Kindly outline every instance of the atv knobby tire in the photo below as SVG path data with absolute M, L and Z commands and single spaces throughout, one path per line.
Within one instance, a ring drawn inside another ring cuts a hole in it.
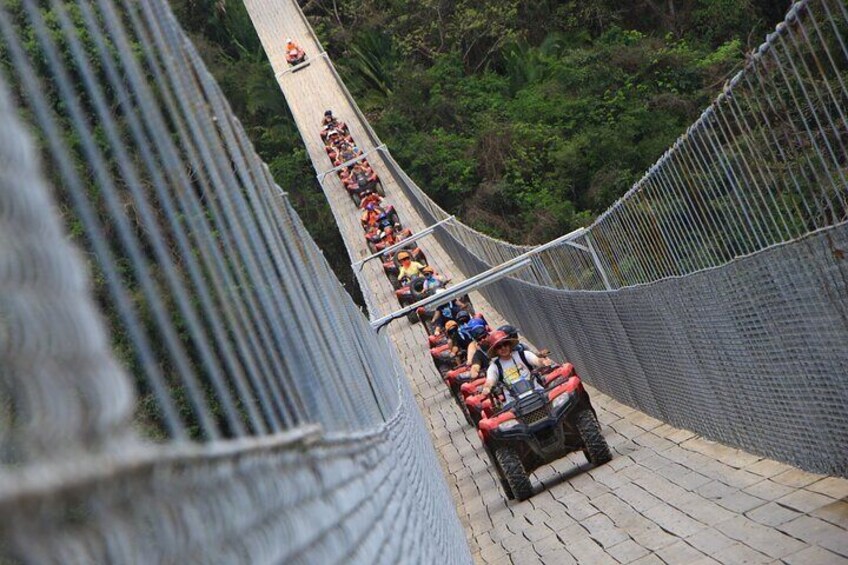
M 464 399 L 460 403 L 460 408 L 463 415 L 467 423 L 471 426 L 476 429 L 477 425 L 470 413 Z
M 513 494 L 518 501 L 523 501 L 529 498 L 533 495 L 533 489 L 528 474 L 525 470 L 523 464 L 515 451 L 508 447 L 500 447 L 495 449 L 495 457 Z
M 576 426 L 581 437 L 584 443 L 584 452 L 589 462 L 596 466 L 604 464 L 608 462 L 612 459 L 612 455 L 608 445 L 601 432 L 600 425 L 594 412 L 590 409 L 584 409 L 576 415 Z

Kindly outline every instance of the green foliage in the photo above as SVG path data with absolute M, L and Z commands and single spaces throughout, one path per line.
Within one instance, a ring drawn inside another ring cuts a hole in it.
M 783 13 L 764 0 L 700 0 L 693 2 L 638 0 L 625 6 L 611 0 L 517 2 L 513 0 L 487 0 L 483 2 L 431 0 L 352 0 L 331 2 L 315 1 L 309 15 L 373 125 L 411 176 L 445 208 L 487 233 L 524 243 L 540 242 L 587 223 L 623 194 L 699 114 L 725 80 L 739 67 L 752 28 L 760 33 Z

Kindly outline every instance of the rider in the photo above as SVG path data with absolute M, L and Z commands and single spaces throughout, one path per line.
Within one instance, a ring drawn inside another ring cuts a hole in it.
M 466 309 L 468 305 L 463 302 L 459 297 L 447 303 L 442 305 L 437 308 L 430 322 L 435 329 L 435 334 L 438 335 L 441 331 L 447 321 L 451 320 L 455 320 L 457 314 Z
M 485 326 L 474 326 L 470 333 L 472 337 L 478 345 L 471 358 L 471 366 L 470 373 L 472 378 L 476 378 L 480 371 L 486 371 L 489 365 L 489 357 L 485 351 L 485 347 L 489 338 L 489 332 Z
M 424 279 L 423 291 L 426 292 L 440 288 L 445 285 L 446 280 L 443 276 L 437 275 L 432 267 L 428 265 L 421 270 L 421 274 Z
M 465 325 L 471 320 L 470 314 L 466 310 L 461 310 L 456 314 L 455 319 L 458 325 L 457 329 L 453 334 L 449 334 L 450 344 L 450 348 L 452 355 L 458 355 L 465 350 L 465 358 L 460 362 L 466 364 L 470 364 L 473 356 L 477 348 L 477 343 Z
M 488 329 L 486 321 L 482 314 L 478 314 L 473 317 L 466 311 L 457 312 L 456 319 L 460 326 L 459 331 L 468 338 L 469 344 L 467 348 L 466 361 L 467 365 L 472 363 L 472 359 L 478 349 L 478 341 L 474 337 L 476 328 L 481 328 Z
M 361 217 L 361 225 L 366 229 L 376 225 L 379 218 L 383 211 L 384 210 L 371 201 L 365 206 L 365 210 Z
M 361 199 L 360 208 L 366 209 L 369 204 L 372 204 L 377 206 L 381 206 L 383 202 L 383 197 L 378 194 L 373 192 L 368 193 L 363 195 Z
M 397 255 L 398 262 L 401 264 L 398 272 L 398 281 L 402 283 L 406 279 L 410 279 L 418 276 L 425 265 L 417 261 L 412 261 L 411 254 L 406 251 L 400 251 Z
M 331 110 L 326 110 L 324 113 L 324 117 L 322 120 L 322 126 L 329 126 L 336 122 L 336 118 L 333 115 Z
M 382 231 L 384 235 L 382 241 L 385 245 L 385 247 L 389 247 L 395 244 L 399 241 L 398 237 L 395 235 L 393 227 L 389 226 Z
M 303 51 L 291 38 L 286 38 L 286 59 L 289 64 L 292 64 L 300 62 L 306 57 Z
M 516 383 L 523 380 L 531 381 L 536 388 L 542 388 L 532 377 L 532 371 L 550 364 L 530 351 L 516 348 L 517 340 L 499 329 L 491 334 L 488 341 L 489 345 L 488 355 L 492 360 L 487 371 L 486 380 L 481 393 L 488 395 L 491 391 L 492 387 L 500 381 L 507 385 L 504 390 L 507 403 L 513 399 L 509 389 Z

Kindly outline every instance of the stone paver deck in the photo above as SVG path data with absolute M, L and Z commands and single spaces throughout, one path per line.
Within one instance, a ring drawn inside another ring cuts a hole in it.
M 541 468 L 533 475 L 538 494 L 521 504 L 505 500 L 486 455 L 481 451 L 476 433 L 465 422 L 429 358 L 423 330 L 400 319 L 386 330 L 394 342 L 427 423 L 477 563 L 509 564 L 626 563 L 848 563 L 848 480 L 817 475 L 712 442 L 654 419 L 589 388 L 604 431 L 615 456 L 609 464 L 593 469 L 578 452 Z M 308 68 L 286 75 L 281 38 L 291 35 L 313 56 L 319 49 L 292 1 L 247 0 L 248 7 L 291 108 L 317 172 L 331 168 L 317 133 L 324 109 L 329 108 L 348 123 L 356 141 L 366 151 L 374 147 L 334 79 L 325 60 L 316 58 Z M 326 193 L 353 259 L 368 255 L 358 220 L 358 213 L 333 174 L 326 181 Z M 426 226 L 388 174 L 378 153 L 368 158 L 383 180 L 391 203 L 395 204 L 404 223 L 416 232 Z M 363 271 L 375 301 L 388 311 L 396 304 L 389 284 L 378 265 L 372 262 Z M 458 281 L 461 273 L 432 237 L 420 241 L 432 263 Z M 474 305 L 496 324 L 502 320 L 479 294 L 473 294 Z

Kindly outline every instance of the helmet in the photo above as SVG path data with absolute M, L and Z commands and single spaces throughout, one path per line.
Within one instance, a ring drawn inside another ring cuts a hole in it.
M 518 329 L 511 325 L 508 324 L 498 327 L 498 331 L 501 331 L 505 333 L 512 339 L 518 339 Z
M 495 353 L 499 346 L 505 343 L 509 343 L 514 342 L 507 333 L 500 330 L 497 330 L 490 335 L 488 340 L 489 344 L 488 354 L 491 358 Z
M 470 333 L 471 337 L 477 341 L 479 341 L 485 337 L 488 333 L 484 325 L 478 325 L 470 328 Z
M 458 328 L 458 325 L 456 321 L 452 320 L 448 320 L 445 324 L 445 330 L 448 331 L 452 331 Z
M 434 270 L 430 265 L 426 266 L 420 271 L 425 274 L 430 274 L 434 273 Z
M 291 43 L 293 42 L 292 37 L 291 39 L 290 37 L 286 39 L 286 43 Z
M 471 318 L 470 314 L 466 311 L 464 310 L 460 310 L 455 317 L 458 322 L 462 324 L 467 323 Z
M 392 227 L 390 226 L 389 226 L 385 228 L 384 232 L 386 235 L 390 235 L 393 234 L 394 231 Z
M 407 259 L 411 259 L 411 255 L 406 251 L 402 251 L 397 254 L 397 260 L 402 261 Z
M 331 110 L 327 110 L 324 112 L 324 116 L 326 117 L 330 117 L 332 116 L 332 112 Z

